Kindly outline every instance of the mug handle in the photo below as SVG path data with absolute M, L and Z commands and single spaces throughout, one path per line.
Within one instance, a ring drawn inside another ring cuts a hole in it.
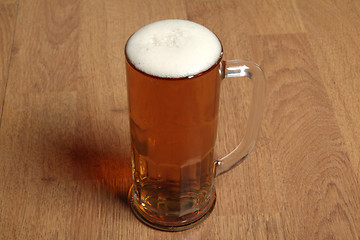
M 257 138 L 263 113 L 263 109 L 265 92 L 265 79 L 263 71 L 257 64 L 244 60 L 230 60 L 222 62 L 221 71 L 221 79 L 233 77 L 245 77 L 254 83 L 249 116 L 247 122 L 247 127 L 245 135 L 239 145 L 235 149 L 225 156 L 215 162 L 216 164 L 216 176 L 223 174 L 241 163 L 248 155 L 252 150 L 255 145 Z

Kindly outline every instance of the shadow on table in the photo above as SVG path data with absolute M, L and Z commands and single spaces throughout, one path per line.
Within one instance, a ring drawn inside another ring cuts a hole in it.
M 75 178 L 77 178 L 81 181 L 89 181 L 95 184 L 107 192 L 119 198 L 123 203 L 127 204 L 127 197 L 128 191 L 131 185 L 131 170 L 130 153 L 126 152 L 117 151 L 109 146 L 107 149 L 106 142 L 101 149 L 95 148 L 85 144 L 79 144 L 77 143 L 70 147 L 69 152 L 71 158 L 73 162 L 73 167 Z
M 29 175 L 39 178 L 44 187 L 56 187 L 55 182 L 60 181 L 65 184 L 69 183 L 69 188 L 74 182 L 79 185 L 79 191 L 73 194 L 96 194 L 105 199 L 119 200 L 127 205 L 127 196 L 131 183 L 131 170 L 129 129 L 127 109 L 104 111 L 102 117 L 92 112 L 76 110 L 71 111 L 67 110 L 73 103 L 66 105 L 62 104 L 69 96 L 40 94 L 30 107 L 18 117 L 22 121 L 24 132 L 19 132 L 20 138 L 17 155 L 24 156 L 24 167 L 28 166 Z

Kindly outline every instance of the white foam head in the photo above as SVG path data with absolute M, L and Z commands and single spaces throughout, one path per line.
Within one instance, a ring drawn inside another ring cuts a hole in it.
M 193 76 L 207 70 L 216 63 L 221 55 L 222 48 L 221 44 L 216 35 L 202 25 L 186 20 L 171 19 L 155 22 L 145 26 L 134 33 L 128 41 L 126 47 L 126 53 L 129 60 L 137 69 L 150 75 L 166 78 L 180 78 Z

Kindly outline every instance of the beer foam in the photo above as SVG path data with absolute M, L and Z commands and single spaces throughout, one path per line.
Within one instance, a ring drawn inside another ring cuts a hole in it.
M 137 69 L 150 75 L 165 78 L 180 78 L 193 76 L 207 70 L 217 62 L 221 56 L 222 48 L 220 41 L 213 32 L 201 25 L 187 20 L 171 19 L 155 22 L 147 25 L 140 29 L 131 36 L 126 45 L 126 54 L 129 60 Z

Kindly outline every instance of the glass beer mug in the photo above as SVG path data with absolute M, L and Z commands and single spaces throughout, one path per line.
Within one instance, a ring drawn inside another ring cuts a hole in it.
M 190 21 L 173 19 L 159 21 L 148 25 L 135 32 L 128 40 L 125 50 L 131 136 L 133 184 L 129 192 L 129 201 L 135 215 L 144 223 L 154 228 L 169 231 L 178 231 L 190 228 L 204 220 L 211 212 L 215 203 L 214 178 L 239 164 L 249 153 L 255 144 L 259 129 L 263 107 L 265 84 L 262 70 L 256 64 L 243 60 L 226 61 L 222 59 L 223 53 L 221 42 L 214 33 L 201 25 Z M 245 77 L 251 79 L 254 85 L 247 130 L 241 143 L 231 153 L 219 160 L 214 159 L 214 148 L 217 131 L 219 96 L 221 80 L 228 77 Z

